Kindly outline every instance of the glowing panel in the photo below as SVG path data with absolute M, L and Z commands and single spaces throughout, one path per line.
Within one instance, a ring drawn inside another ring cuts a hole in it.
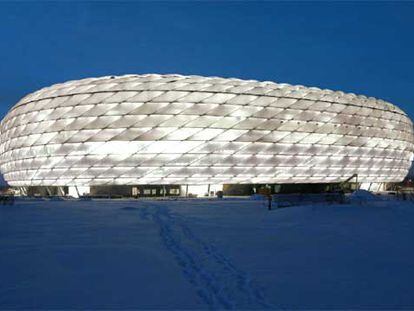
M 191 184 L 191 191 L 201 195 L 207 192 L 206 184 L 243 183 L 317 183 L 342 181 L 357 173 L 365 188 L 402 180 L 410 169 L 414 147 L 413 124 L 404 112 L 390 103 L 369 97 L 286 84 L 193 76 L 149 74 L 94 78 L 67 82 L 42 89 L 23 98 L 12 108 L 2 121 L 0 127 L 0 169 L 10 186 L 42 185 L 47 186 L 68 185 L 73 196 L 88 191 L 91 185 L 129 184 Z

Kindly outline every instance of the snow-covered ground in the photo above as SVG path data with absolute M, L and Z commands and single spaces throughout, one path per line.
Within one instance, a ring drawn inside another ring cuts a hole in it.
M 236 199 L 232 200 L 125 201 L 121 200 L 68 201 L 17 201 L 14 206 L 0 206 L 0 309 L 32 308 L 65 309 L 71 308 L 196 309 L 262 309 L 379 308 L 414 308 L 414 203 L 398 201 L 369 201 L 359 200 L 354 204 L 301 206 L 268 211 L 265 203 L 260 201 Z

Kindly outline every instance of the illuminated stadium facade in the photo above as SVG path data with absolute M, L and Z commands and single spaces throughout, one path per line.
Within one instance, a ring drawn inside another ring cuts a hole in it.
M 139 195 L 180 194 L 180 187 L 187 185 L 200 192 L 220 190 L 223 185 L 249 184 L 328 184 L 342 182 L 357 173 L 359 183 L 377 184 L 402 181 L 410 168 L 413 156 L 413 124 L 404 112 L 395 106 L 382 100 L 327 90 L 268 82 L 210 77 L 150 74 L 95 78 L 67 82 L 42 89 L 25 97 L 13 107 L 1 122 L 0 169 L 9 185 L 23 190 L 58 187 L 74 195 L 93 191 L 97 193 L 119 189 L 124 194 Z

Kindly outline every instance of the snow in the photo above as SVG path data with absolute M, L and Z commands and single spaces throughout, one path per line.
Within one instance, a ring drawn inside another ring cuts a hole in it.
M 328 205 L 320 204 L 267 210 L 267 202 L 248 199 L 219 200 L 197 199 L 193 200 L 116 200 L 66 201 L 18 200 L 14 206 L 0 206 L 0 309 L 66 309 L 70 308 L 155 309 L 309 309 L 334 308 L 339 309 L 371 308 L 378 309 L 414 308 L 412 289 L 414 282 L 414 206 L 413 202 L 392 200 L 385 201 L 367 200 L 352 204 Z
M 370 192 L 366 190 L 356 190 L 358 191 L 354 191 L 349 197 L 352 203 L 360 203 L 368 201 L 378 201 L 382 199 L 381 197 L 377 196 Z

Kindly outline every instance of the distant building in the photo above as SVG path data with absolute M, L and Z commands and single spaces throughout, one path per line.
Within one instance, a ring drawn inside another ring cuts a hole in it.
M 13 107 L 1 122 L 0 169 L 9 185 L 27 193 L 71 194 L 75 196 L 86 193 L 98 194 L 115 193 L 121 195 L 177 195 L 185 191 L 200 194 L 222 190 L 224 184 L 229 189 L 235 185 L 328 184 L 342 182 L 357 173 L 359 183 L 368 187 L 378 188 L 382 183 L 399 182 L 406 176 L 411 165 L 414 147 L 413 124 L 406 114 L 394 105 L 378 99 L 328 90 L 268 82 L 210 77 L 148 74 L 84 79 L 53 85 L 26 96 Z

